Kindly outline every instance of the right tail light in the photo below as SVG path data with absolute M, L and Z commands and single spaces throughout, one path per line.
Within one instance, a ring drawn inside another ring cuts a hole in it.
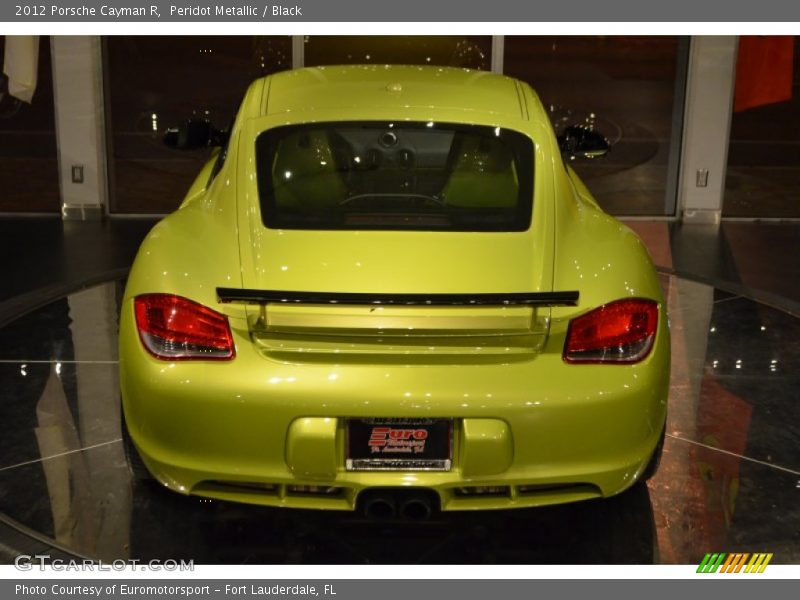
M 652 300 L 632 298 L 612 302 L 574 319 L 570 322 L 562 359 L 569 363 L 620 363 L 629 364 L 638 362 L 646 358 L 653 346 L 658 324 L 658 304 Z

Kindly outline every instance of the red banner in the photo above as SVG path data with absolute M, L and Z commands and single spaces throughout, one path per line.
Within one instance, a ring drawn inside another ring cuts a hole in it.
M 734 111 L 738 112 L 760 106 L 791 100 L 793 74 L 794 36 L 740 36 L 737 61 L 734 106 Z

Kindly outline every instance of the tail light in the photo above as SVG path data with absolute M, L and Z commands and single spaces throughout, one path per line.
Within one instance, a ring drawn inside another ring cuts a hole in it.
M 643 360 L 649 353 L 652 348 L 658 321 L 658 306 L 656 302 L 644 299 L 624 299 L 604 305 L 586 314 L 572 320 L 569 325 L 563 358 L 567 363 L 634 363 Z
M 134 303 L 136 322 L 141 340 L 146 349 L 157 358 L 166 360 L 187 359 L 229 360 L 235 357 L 234 344 L 227 317 L 213 310 L 180 296 L 165 294 L 149 294 L 136 297 Z

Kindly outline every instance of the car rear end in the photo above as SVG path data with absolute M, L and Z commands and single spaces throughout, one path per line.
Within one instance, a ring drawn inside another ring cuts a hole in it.
M 148 468 L 162 483 L 180 492 L 267 505 L 351 510 L 359 506 L 376 512 L 508 508 L 565 502 L 620 493 L 639 479 L 664 429 L 670 341 L 658 283 L 611 219 L 580 199 L 564 178 L 551 128 L 540 119 L 475 111 L 362 107 L 264 116 L 243 122 L 237 141 L 237 160 L 222 173 L 236 180 L 236 215 L 241 280 L 204 280 L 202 286 L 149 294 L 132 291 L 122 316 L 123 391 L 130 430 Z M 614 266 L 585 280 L 579 271 L 560 267 L 574 251 L 574 263 L 594 261 L 592 246 L 559 247 L 565 218 L 576 231 L 587 217 L 597 232 L 621 239 L 604 245 Z

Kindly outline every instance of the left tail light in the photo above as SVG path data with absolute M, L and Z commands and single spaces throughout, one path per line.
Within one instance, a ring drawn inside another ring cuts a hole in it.
M 149 294 L 139 296 L 134 299 L 135 318 L 140 338 L 146 349 L 157 358 L 167 360 L 195 359 L 216 360 L 229 360 L 235 357 L 235 348 L 227 317 L 211 309 L 180 296 L 165 294 Z
M 611 302 L 575 319 L 570 322 L 562 359 L 569 363 L 636 363 L 646 358 L 652 348 L 658 324 L 658 304 L 652 300 L 632 298 Z

